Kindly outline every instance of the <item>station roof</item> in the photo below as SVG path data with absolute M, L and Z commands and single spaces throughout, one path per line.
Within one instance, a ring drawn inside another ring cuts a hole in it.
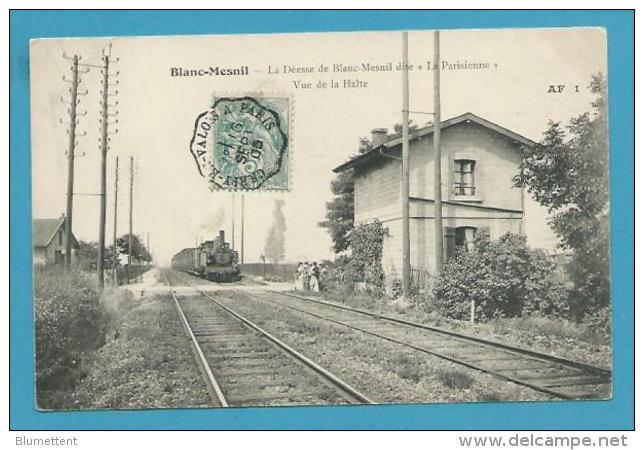
M 475 123 L 521 144 L 529 146 L 535 145 L 535 142 L 514 132 L 469 112 L 459 115 L 459 116 L 444 120 L 440 124 L 441 131 L 442 130 L 461 123 Z M 379 146 L 374 148 L 367 152 L 349 160 L 333 169 L 334 173 L 339 173 L 374 160 L 385 157 L 382 152 L 393 149 L 402 144 L 402 137 L 391 137 Z M 410 134 L 410 141 L 417 140 L 434 133 L 434 124 L 432 124 L 418 129 Z

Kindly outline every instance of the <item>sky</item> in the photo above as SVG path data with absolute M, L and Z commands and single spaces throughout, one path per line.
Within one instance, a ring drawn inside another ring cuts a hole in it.
M 113 241 L 115 158 L 119 157 L 118 235 L 128 232 L 130 156 L 134 160 L 133 232 L 150 241 L 152 252 L 162 265 L 181 248 L 193 246 L 196 239 L 211 239 L 223 227 L 229 240 L 232 234 L 233 200 L 230 192 L 212 192 L 206 180 L 200 176 L 189 149 L 195 118 L 209 107 L 213 95 L 235 95 L 253 93 L 290 96 L 292 102 L 290 188 L 288 192 L 249 192 L 244 195 L 244 236 L 245 262 L 258 262 L 272 224 L 275 201 L 282 198 L 287 223 L 285 261 L 326 259 L 332 256 L 332 242 L 325 229 L 316 226 L 324 217 L 334 168 L 357 152 L 359 140 L 376 127 L 390 128 L 401 121 L 402 72 L 269 74 L 268 67 L 315 67 L 324 65 L 401 62 L 401 32 L 340 33 L 153 37 L 98 39 L 75 38 L 36 40 L 31 45 L 32 206 L 34 219 L 59 217 L 65 210 L 67 171 L 67 126 L 58 119 L 69 119 L 61 97 L 68 98 L 70 62 L 61 55 L 82 54 L 81 63 L 99 64 L 102 50 L 111 42 L 118 82 L 114 96 L 117 134 L 111 135 L 107 164 L 107 245 Z M 606 36 L 599 28 L 441 31 L 441 60 L 449 64 L 488 63 L 490 69 L 441 71 L 441 103 L 443 120 L 469 111 L 538 142 L 549 120 L 564 121 L 589 110 L 592 97 L 586 88 L 593 73 L 606 73 Z M 76 149 L 73 230 L 78 239 L 98 241 L 99 196 L 100 164 L 99 135 L 100 70 L 92 66 L 82 77 L 81 89 L 89 92 L 81 97 L 79 123 Z M 432 32 L 409 31 L 409 60 L 417 69 L 410 72 L 410 110 L 424 113 L 433 111 L 432 73 L 424 68 L 433 55 Z M 553 249 L 557 241 L 547 225 L 547 212 L 529 198 L 526 205 L 526 233 L 530 246 Z M 236 67 L 248 65 L 250 73 L 244 77 L 170 77 L 170 68 Z M 369 84 L 363 88 L 302 90 L 295 87 L 294 81 L 316 82 L 357 78 Z M 241 192 L 235 195 L 235 247 L 240 248 Z M 414 112 L 410 117 L 421 126 L 431 116 Z M 550 85 L 567 85 L 562 93 L 546 93 Z

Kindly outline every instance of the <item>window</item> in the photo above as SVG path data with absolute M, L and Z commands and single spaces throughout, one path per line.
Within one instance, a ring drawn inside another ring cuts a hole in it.
M 477 229 L 474 227 L 459 227 L 455 229 L 455 236 L 454 236 L 456 248 L 464 248 L 462 249 L 467 252 L 472 251 L 474 243 L 474 239 L 476 235 Z
M 59 230 L 58 235 L 58 239 L 59 245 L 62 245 L 63 243 L 63 231 L 61 230 Z
M 474 176 L 476 162 L 472 160 L 463 160 L 454 160 L 454 173 L 455 171 L 454 191 L 455 195 L 474 196 L 476 190 Z

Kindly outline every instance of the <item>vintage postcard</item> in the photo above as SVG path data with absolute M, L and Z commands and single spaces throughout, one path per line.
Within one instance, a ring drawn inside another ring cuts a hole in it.
M 46 39 L 31 40 L 30 60 L 36 406 L 42 410 L 192 408 L 311 405 L 598 400 L 611 399 L 612 386 L 607 89 L 607 39 L 602 28 L 466 30 Z

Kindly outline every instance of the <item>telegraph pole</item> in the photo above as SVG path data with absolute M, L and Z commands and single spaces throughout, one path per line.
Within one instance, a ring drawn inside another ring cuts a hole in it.
M 234 250 L 235 248 L 235 195 L 233 191 L 232 196 L 232 232 L 231 249 Z
M 244 215 L 245 211 L 244 206 L 244 195 L 242 192 L 241 197 L 241 264 L 245 263 L 244 262 Z
M 107 106 L 108 92 L 109 56 L 103 55 L 102 103 L 101 114 L 101 157 L 100 180 L 100 200 L 99 223 L 98 267 L 99 285 L 101 289 L 104 285 L 104 258 L 105 236 L 106 206 L 106 165 L 108 133 L 108 122 L 107 118 L 108 108 Z
M 77 96 L 87 94 L 87 92 L 79 93 L 78 88 L 80 83 L 79 72 L 79 62 L 80 58 L 77 54 L 71 58 L 72 62 L 72 80 L 68 80 L 63 76 L 63 81 L 70 82 L 71 86 L 69 90 L 70 94 L 70 101 L 66 102 L 61 96 L 61 102 L 69 104 L 68 112 L 69 116 L 68 131 L 68 146 L 67 155 L 68 169 L 67 190 L 66 207 L 65 230 L 65 269 L 70 270 L 72 256 L 71 251 L 72 233 L 73 211 L 74 165 L 76 141 L 77 134 L 76 129 L 78 115 L 84 115 L 87 113 L 77 114 L 77 106 L 80 102 Z M 71 59 L 64 54 L 63 54 L 64 58 Z M 88 69 L 82 72 L 87 73 Z M 62 119 L 59 120 L 62 124 Z
M 128 246 L 128 284 L 129 282 L 130 274 L 130 270 L 132 262 L 132 243 L 133 221 L 133 187 L 134 179 L 133 160 L 133 156 L 130 156 L 130 180 L 129 203 L 129 223 Z
M 403 64 L 403 94 L 402 117 L 402 254 L 403 298 L 409 299 L 411 295 L 410 237 L 409 200 L 409 88 L 408 33 L 403 31 L 402 38 Z
M 106 180 L 108 143 L 110 139 L 108 135 L 118 132 L 118 129 L 111 133 L 108 130 L 109 123 L 108 118 L 117 114 L 117 113 L 112 114 L 108 112 L 111 105 L 108 102 L 108 97 L 116 94 L 119 92 L 110 93 L 110 87 L 114 85 L 109 82 L 110 73 L 111 49 L 111 43 L 108 52 L 103 51 L 101 73 L 102 71 L 101 114 L 101 132 L 100 145 L 101 155 L 100 178 L 100 198 L 98 260 L 97 266 L 99 286 L 102 290 L 104 286 L 104 263 L 105 241 L 106 217 Z M 116 119 L 114 123 L 119 122 Z
M 149 232 L 146 232 L 146 246 L 147 252 L 149 256 L 150 260 L 148 261 L 146 261 L 146 267 L 148 268 L 151 266 L 153 258 L 152 259 L 152 254 L 150 246 L 150 239 Z
M 76 133 L 76 116 L 78 88 L 78 55 L 73 56 L 71 89 L 69 115 L 70 120 L 68 133 L 69 137 L 67 159 L 68 157 L 68 172 L 67 189 L 65 229 L 65 266 L 68 271 L 71 264 L 71 239 L 72 233 L 73 199 L 74 173 L 74 156 Z
M 116 156 L 115 165 L 115 171 L 114 194 L 114 212 L 113 235 L 113 244 L 112 273 L 113 283 L 115 287 L 117 284 L 117 279 L 116 266 L 118 258 L 117 257 L 117 221 L 118 199 L 118 156 Z
M 441 120 L 440 77 L 440 40 L 439 31 L 434 31 L 434 60 L 435 64 L 434 73 L 434 132 L 433 136 L 434 158 L 434 207 L 435 227 L 435 263 L 437 273 L 443 265 L 443 236 L 442 213 L 441 155 L 441 130 L 440 126 Z

